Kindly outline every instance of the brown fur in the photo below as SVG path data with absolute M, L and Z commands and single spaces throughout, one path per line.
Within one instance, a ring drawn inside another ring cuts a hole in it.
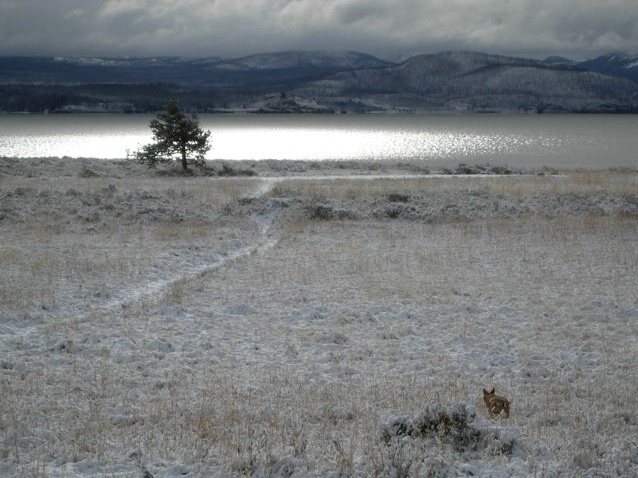
M 505 397 L 499 396 L 495 394 L 495 390 L 494 388 L 489 392 L 483 388 L 483 398 L 486 406 L 491 417 L 492 416 L 500 416 L 503 411 L 505 412 L 505 417 L 509 419 L 510 411 L 510 403 Z

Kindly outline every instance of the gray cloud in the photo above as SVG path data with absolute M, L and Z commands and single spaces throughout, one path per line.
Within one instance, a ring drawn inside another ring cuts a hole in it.
M 615 50 L 638 51 L 638 4 L 633 0 L 560 0 L 402 0 L 398 2 L 386 0 L 10 0 L 0 0 L 0 55 L 144 56 L 148 55 L 239 56 L 255 53 L 296 49 L 352 49 L 382 56 L 421 53 L 458 49 L 467 49 L 496 53 L 538 57 L 557 54 L 579 59 Z

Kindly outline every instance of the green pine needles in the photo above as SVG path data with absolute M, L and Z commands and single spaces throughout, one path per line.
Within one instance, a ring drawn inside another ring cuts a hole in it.
M 187 115 L 182 112 L 177 100 L 171 99 L 165 102 L 163 109 L 150 123 L 151 128 L 155 142 L 144 146 L 133 154 L 131 158 L 154 168 L 160 163 L 167 163 L 180 159 L 184 172 L 188 170 L 189 163 L 200 167 L 204 165 L 204 156 L 211 148 L 209 140 L 210 131 L 204 131 L 200 128 L 198 116 L 194 113 Z

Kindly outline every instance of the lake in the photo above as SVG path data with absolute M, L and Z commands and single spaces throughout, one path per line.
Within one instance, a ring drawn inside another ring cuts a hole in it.
M 638 115 L 200 115 L 201 126 L 212 131 L 212 149 L 207 155 L 208 159 L 388 160 L 397 161 L 420 160 L 435 164 L 506 164 L 513 167 L 638 167 Z M 90 157 L 112 159 L 125 158 L 127 148 L 133 150 L 153 140 L 148 124 L 154 115 L 5 115 L 0 115 L 0 157 Z

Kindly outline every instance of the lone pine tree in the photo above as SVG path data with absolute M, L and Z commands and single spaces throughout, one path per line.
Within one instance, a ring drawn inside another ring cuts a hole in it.
M 182 112 L 176 99 L 171 99 L 165 102 L 163 109 L 158 115 L 156 119 L 151 120 L 150 125 L 155 142 L 144 146 L 132 155 L 134 159 L 151 167 L 155 167 L 159 163 L 166 163 L 176 160 L 180 160 L 184 171 L 188 170 L 189 163 L 198 166 L 204 166 L 204 155 L 210 150 L 209 137 L 211 132 L 202 130 L 199 125 L 199 117 L 194 113 L 187 115 Z

